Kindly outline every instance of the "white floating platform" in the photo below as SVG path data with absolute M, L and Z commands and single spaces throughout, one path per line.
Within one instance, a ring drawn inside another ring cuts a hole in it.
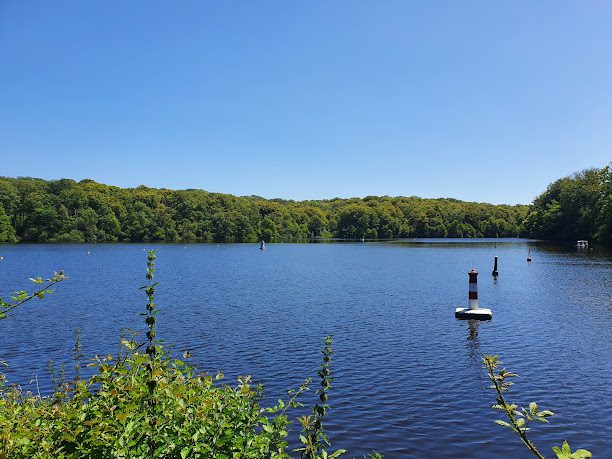
M 492 314 L 490 309 L 484 308 L 473 309 L 467 308 L 456 308 L 455 315 L 456 318 L 463 319 L 489 320 L 493 319 L 492 318 Z

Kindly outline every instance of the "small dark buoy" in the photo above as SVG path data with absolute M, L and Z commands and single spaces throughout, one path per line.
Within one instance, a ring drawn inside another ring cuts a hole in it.
M 529 249 L 527 258 L 527 262 L 531 262 L 532 260 L 531 256 L 530 255 L 530 249 Z
M 493 276 L 496 277 L 498 276 L 498 256 L 495 256 L 494 261 L 494 267 L 492 273 Z

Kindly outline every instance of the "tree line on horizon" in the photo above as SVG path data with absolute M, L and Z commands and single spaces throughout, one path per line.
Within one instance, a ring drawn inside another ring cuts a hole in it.
M 380 239 L 422 237 L 442 238 L 507 237 L 523 236 L 557 240 L 596 239 L 609 245 L 612 225 L 611 170 L 609 165 L 602 169 L 590 169 L 556 181 L 530 205 L 498 205 L 461 201 L 453 199 L 427 199 L 415 197 L 370 196 L 363 198 L 298 201 L 247 196 L 243 197 L 192 189 L 188 190 L 155 189 L 144 186 L 124 188 L 102 184 L 86 179 L 79 182 L 70 179 L 52 180 L 0 177 L 0 242 L 43 242 L 190 241 L 205 242 L 302 241 L 326 238 L 359 239 Z

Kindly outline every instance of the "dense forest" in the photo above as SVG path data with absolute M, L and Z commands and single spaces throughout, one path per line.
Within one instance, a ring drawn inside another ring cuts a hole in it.
M 530 237 L 549 240 L 575 241 L 581 239 L 598 242 L 604 245 L 612 246 L 612 163 L 601 169 L 588 169 L 560 179 L 549 185 L 546 191 L 534 199 L 528 216 L 523 225 L 522 233 Z
M 268 200 L 257 196 L 240 197 L 197 190 L 180 190 L 154 189 L 142 186 L 130 190 L 101 184 L 89 180 L 75 181 L 67 179 L 52 181 L 29 178 L 0 178 L 0 240 L 64 242 L 99 241 L 254 241 L 261 239 L 268 241 L 291 241 L 333 237 L 351 239 L 395 238 L 400 237 L 517 237 L 529 207 L 460 202 L 452 199 L 423 199 L 415 197 L 374 197 L 298 202 L 278 199 Z
M 524 205 L 510 206 L 458 201 L 453 199 L 424 199 L 416 197 L 372 197 L 310 201 L 270 200 L 255 196 L 241 197 L 198 190 L 177 190 L 155 189 L 142 186 L 126 189 L 85 180 L 78 182 L 68 179 L 48 181 L 34 178 L 0 178 L 0 242 L 28 241 L 39 242 L 166 241 L 196 241 L 247 242 L 262 239 L 268 241 L 296 241 L 326 238 L 360 239 L 379 239 L 413 237 L 516 237 L 520 235 L 548 239 L 598 239 L 609 244 L 612 225 L 611 171 L 609 166 L 603 169 L 591 169 L 557 181 L 529 207 Z

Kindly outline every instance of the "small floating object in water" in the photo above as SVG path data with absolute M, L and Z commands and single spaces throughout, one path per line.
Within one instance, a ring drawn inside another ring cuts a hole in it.
M 259 248 L 260 250 L 264 250 L 266 249 L 266 245 L 264 240 L 263 239 L 260 243 L 260 247 Z
M 2 256 L 0 256 L 0 261 L 3 261 L 4 259 L 4 257 Z
M 527 258 L 527 262 L 531 262 L 532 261 L 531 254 L 530 256 L 531 251 L 529 247 L 529 249 Z
M 362 243 L 365 242 L 364 236 L 362 236 L 361 241 Z
M 86 254 L 89 255 L 90 255 L 90 251 L 87 251 Z
M 576 246 L 579 249 L 585 249 L 589 247 L 588 242 L 587 240 L 578 240 Z
M 494 259 L 494 267 L 492 273 L 493 276 L 496 277 L 498 276 L 498 256 L 495 256 Z
M 492 314 L 490 309 L 486 308 L 480 308 L 478 303 L 477 282 L 477 277 L 478 273 L 475 268 L 468 272 L 469 278 L 469 308 L 456 308 L 455 317 L 461 319 L 467 319 L 488 320 L 492 319 Z

